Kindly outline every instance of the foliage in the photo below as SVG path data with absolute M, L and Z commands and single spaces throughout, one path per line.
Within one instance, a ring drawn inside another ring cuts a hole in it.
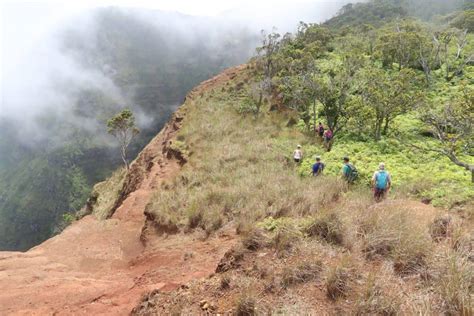
M 127 149 L 131 142 L 141 131 L 136 127 L 135 123 L 135 119 L 133 113 L 129 109 L 125 109 L 107 121 L 108 133 L 114 136 L 119 141 L 121 152 L 121 157 L 127 170 L 129 170 L 129 163 L 127 159 Z
M 471 172 L 472 176 L 472 181 L 474 184 L 474 162 L 467 156 L 474 156 L 474 90 L 465 88 L 463 95 L 445 105 L 444 107 L 439 108 L 423 107 L 420 112 L 421 120 L 428 125 L 440 143 L 433 147 L 422 147 L 423 150 L 437 152 L 447 157 L 455 164 Z M 460 157 L 466 157 L 465 160 Z

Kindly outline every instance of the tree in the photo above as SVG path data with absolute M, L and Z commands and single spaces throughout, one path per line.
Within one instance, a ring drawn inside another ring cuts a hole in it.
M 275 32 L 268 34 L 265 33 L 265 31 L 262 31 L 262 46 L 257 48 L 257 53 L 259 58 L 257 60 L 257 64 L 262 71 L 264 76 L 264 80 L 271 80 L 277 71 L 276 66 L 275 58 L 277 54 L 280 47 L 280 39 L 281 35 Z
M 390 123 L 398 116 L 415 107 L 422 96 L 413 91 L 412 82 L 415 75 L 413 70 L 409 69 L 403 69 L 392 74 L 382 69 L 375 67 L 369 67 L 361 73 L 362 81 L 361 94 L 363 99 L 366 104 L 372 111 L 374 119 L 374 136 L 376 141 L 380 140 L 382 134 L 387 134 L 389 129 Z
M 466 55 L 462 53 L 468 43 L 467 32 L 451 28 L 450 29 L 446 29 L 440 32 L 436 32 L 433 37 L 435 42 L 440 48 L 440 67 L 442 62 L 444 63 L 445 69 L 445 79 L 450 82 L 454 77 L 462 75 L 465 67 L 474 61 L 474 54 L 470 53 Z M 451 48 L 453 41 L 456 41 L 456 54 L 451 54 L 452 49 Z
M 421 149 L 425 151 L 430 151 L 439 153 L 449 158 L 451 162 L 471 172 L 471 179 L 474 184 L 474 165 L 472 157 L 474 157 L 474 91 L 465 89 L 462 95 L 452 102 L 448 103 L 440 108 L 433 107 L 431 103 L 420 108 L 420 118 L 432 131 L 438 141 L 437 148 L 422 147 Z M 470 156 L 472 162 L 467 162 Z
M 118 139 L 120 146 L 121 153 L 121 157 L 124 163 L 127 170 L 129 170 L 129 164 L 127 158 L 127 149 L 134 137 L 140 133 L 139 129 L 135 126 L 135 119 L 132 111 L 128 109 L 125 109 L 119 113 L 112 118 L 107 121 L 108 133 L 112 135 Z
M 417 54 L 419 45 L 418 40 L 418 35 L 423 31 L 420 25 L 411 21 L 404 21 L 402 22 L 398 22 L 381 31 L 378 43 L 378 53 L 385 67 L 391 68 L 391 63 L 397 63 L 400 71 L 403 68 L 417 66 Z

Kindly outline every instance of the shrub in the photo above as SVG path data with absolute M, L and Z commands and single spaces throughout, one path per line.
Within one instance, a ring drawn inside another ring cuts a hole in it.
M 281 283 L 284 288 L 294 285 L 311 281 L 317 279 L 319 275 L 322 270 L 322 261 L 317 261 L 315 262 L 306 262 L 299 265 L 295 267 L 287 267 L 283 270 L 282 275 L 282 279 Z
M 448 237 L 449 229 L 451 222 L 451 217 L 448 215 L 444 215 L 436 218 L 430 226 L 429 228 L 431 237 L 432 237 L 434 241 L 440 241 L 445 238 Z
M 231 281 L 231 277 L 227 275 L 223 275 L 220 280 L 220 284 L 219 288 L 222 290 L 225 290 L 230 288 Z
M 378 283 L 373 275 L 370 275 L 367 281 L 365 290 L 357 301 L 356 310 L 355 315 L 391 315 L 395 316 L 400 314 L 401 309 L 401 305 L 400 301 L 398 297 L 387 295 L 383 290 L 381 284 Z
M 349 283 L 353 272 L 349 262 L 350 259 L 346 258 L 343 260 L 330 270 L 326 281 L 326 285 L 327 295 L 330 299 L 335 300 L 340 297 L 345 297 L 349 289 Z
M 242 233 L 242 243 L 243 245 L 246 249 L 254 251 L 264 247 L 268 244 L 268 240 L 266 236 L 264 235 L 262 230 L 257 228 L 254 228 L 249 231 Z
M 344 228 L 342 223 L 337 214 L 333 212 L 322 212 L 317 214 L 314 219 L 311 223 L 305 230 L 306 234 L 311 237 L 316 237 L 330 243 L 337 245 L 342 245 L 344 240 Z
M 278 256 L 285 256 L 289 254 L 293 250 L 297 244 L 301 239 L 303 237 L 301 233 L 297 228 L 293 226 L 288 224 L 280 227 L 277 229 L 275 234 L 272 240 L 273 245 L 277 252 Z
M 443 302 L 444 312 L 449 315 L 469 315 L 473 308 L 472 295 L 474 280 L 474 264 L 466 258 L 452 251 L 448 251 L 441 259 L 440 261 L 435 264 L 436 278 L 434 283 L 435 287 L 435 291 L 439 294 L 440 298 Z
M 235 314 L 237 315 L 235 316 L 249 316 L 256 315 L 256 301 L 254 297 L 253 297 L 251 293 L 245 293 L 243 294 L 242 294 L 237 303 L 236 310 Z
M 399 208 L 388 205 L 368 211 L 364 210 L 364 215 L 359 223 L 360 227 L 360 233 L 363 238 L 363 243 L 362 250 L 368 259 L 372 259 L 378 256 L 390 258 L 394 261 L 394 267 L 397 272 L 401 274 L 410 274 L 416 272 L 419 268 L 425 264 L 425 260 L 432 248 L 431 240 L 426 227 L 417 221 L 410 209 L 406 208 Z

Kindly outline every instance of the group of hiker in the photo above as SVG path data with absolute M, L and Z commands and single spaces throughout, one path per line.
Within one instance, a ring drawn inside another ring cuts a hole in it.
M 384 163 L 380 163 L 377 171 L 373 175 L 371 181 L 372 186 L 375 200 L 380 201 L 384 199 L 390 189 L 391 185 L 391 176 L 386 170 Z M 358 178 L 359 174 L 357 169 L 350 161 L 349 157 L 345 156 L 347 157 L 343 157 L 343 163 L 341 175 L 344 180 L 349 184 L 353 184 Z M 316 162 L 312 165 L 311 174 L 316 177 L 322 175 L 325 168 L 325 164 L 322 161 L 320 156 L 316 156 Z M 303 153 L 301 145 L 298 145 L 296 149 L 293 154 L 294 161 L 298 164 L 302 161 L 303 157 Z

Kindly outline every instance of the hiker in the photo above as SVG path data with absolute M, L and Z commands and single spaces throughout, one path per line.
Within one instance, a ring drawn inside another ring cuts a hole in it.
M 316 162 L 312 167 L 312 175 L 314 176 L 318 176 L 322 174 L 325 166 L 323 162 L 321 162 L 321 157 L 319 156 L 316 157 Z
M 355 182 L 357 180 L 358 176 L 358 172 L 355 166 L 350 163 L 350 159 L 346 155 L 343 159 L 344 164 L 342 169 L 342 173 L 343 179 L 348 182 L 347 183 L 351 184 Z
M 320 138 L 323 138 L 325 131 L 325 129 L 322 123 L 320 121 L 318 127 L 317 131 Z
M 329 128 L 324 132 L 323 137 L 324 141 L 324 145 L 328 152 L 329 150 L 330 152 L 332 137 L 333 139 L 333 133 L 331 129 Z
M 296 163 L 300 163 L 303 157 L 303 153 L 301 149 L 301 145 L 297 145 L 297 149 L 294 151 L 293 156 L 294 160 Z
M 372 178 L 372 184 L 374 192 L 374 199 L 378 202 L 379 202 L 385 198 L 387 193 L 390 189 L 391 185 L 391 179 L 390 175 L 385 169 L 385 164 L 380 162 L 379 166 L 379 170 L 375 172 Z

